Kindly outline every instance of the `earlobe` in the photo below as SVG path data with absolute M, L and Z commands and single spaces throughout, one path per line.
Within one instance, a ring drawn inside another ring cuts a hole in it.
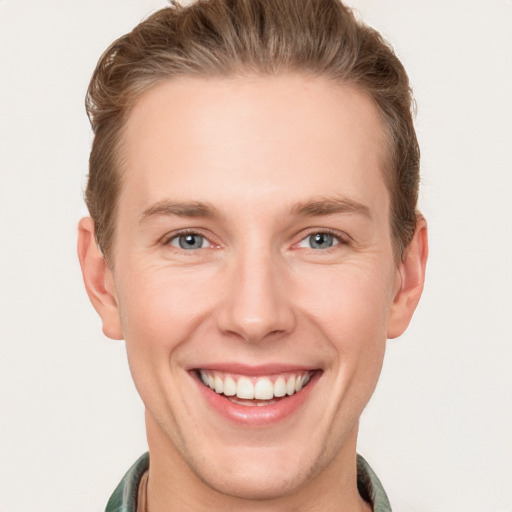
M 399 288 L 395 296 L 391 308 L 387 334 L 388 338 L 395 338 L 401 335 L 406 329 L 409 324 L 421 296 L 424 284 L 426 265 L 428 254 L 428 246 L 427 225 L 426 221 L 422 215 L 418 215 L 416 231 L 411 241 L 406 250 L 405 256 L 398 266 L 399 278 Z
M 96 243 L 93 219 L 86 217 L 79 221 L 77 250 L 85 286 L 90 300 L 102 320 L 104 334 L 111 339 L 123 339 L 118 303 L 113 282 L 112 274 L 102 253 Z

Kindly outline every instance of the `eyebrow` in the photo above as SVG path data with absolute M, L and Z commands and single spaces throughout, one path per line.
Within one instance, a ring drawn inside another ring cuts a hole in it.
M 358 201 L 344 197 L 321 197 L 323 198 L 314 199 L 306 202 L 302 202 L 295 204 L 290 208 L 290 212 L 295 215 L 310 217 L 315 216 L 324 216 L 342 213 L 355 213 L 371 219 L 371 213 L 369 207 Z
M 213 206 L 207 203 L 195 201 L 189 202 L 179 202 L 167 200 L 163 200 L 151 206 L 142 213 L 140 223 L 142 224 L 147 222 L 156 217 L 165 216 L 172 216 L 196 218 L 216 218 L 221 217 L 220 212 Z
M 290 214 L 307 217 L 332 215 L 342 213 L 356 213 L 371 219 L 370 209 L 365 205 L 355 200 L 343 197 L 323 197 L 303 202 L 295 203 L 288 210 Z M 163 200 L 151 206 L 142 213 L 140 223 L 142 224 L 151 221 L 153 218 L 163 216 L 163 217 L 172 216 L 194 218 L 206 218 L 210 219 L 221 218 L 222 214 L 211 204 L 197 201 L 183 202 L 167 200 Z

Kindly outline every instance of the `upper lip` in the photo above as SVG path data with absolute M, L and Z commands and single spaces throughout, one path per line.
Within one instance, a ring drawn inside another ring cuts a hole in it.
M 251 376 L 262 376 L 290 372 L 319 370 L 317 366 L 283 363 L 275 363 L 252 365 L 237 363 L 221 362 L 223 363 L 209 363 L 194 365 L 187 368 L 190 371 L 197 370 L 216 371 Z

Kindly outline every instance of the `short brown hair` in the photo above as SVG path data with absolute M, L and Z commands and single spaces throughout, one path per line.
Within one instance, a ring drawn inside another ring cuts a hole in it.
M 92 77 L 86 97 L 86 108 L 95 135 L 90 156 L 89 178 L 85 195 L 87 206 L 95 224 L 97 241 L 105 256 L 110 259 L 115 230 L 116 205 L 122 179 L 119 151 L 123 128 L 130 110 L 141 95 L 156 83 L 179 76 L 229 76 L 253 74 L 265 75 L 292 72 L 327 78 L 341 84 L 353 85 L 368 95 L 378 108 L 387 136 L 388 159 L 385 172 L 385 180 L 391 199 L 391 232 L 396 255 L 399 259 L 414 234 L 417 216 L 416 210 L 419 182 L 419 149 L 412 120 L 412 96 L 406 72 L 390 46 L 376 31 L 356 19 L 353 13 L 338 0 L 199 0 L 185 7 L 175 3 L 158 11 L 111 45 L 101 57 Z

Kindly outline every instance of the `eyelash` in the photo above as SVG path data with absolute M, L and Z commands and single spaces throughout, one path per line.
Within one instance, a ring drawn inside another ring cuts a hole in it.
M 298 246 L 301 243 L 306 240 L 310 237 L 314 235 L 328 235 L 333 237 L 337 242 L 337 243 L 328 248 L 322 249 L 317 249 L 310 247 L 305 249 L 316 252 L 320 252 L 325 254 L 329 254 L 336 250 L 340 246 L 345 246 L 350 245 L 350 241 L 348 235 L 342 234 L 336 231 L 324 228 L 317 229 L 311 229 L 306 235 L 302 237 L 298 243 L 294 244 L 294 246 Z
M 338 232 L 323 228 L 321 229 L 312 229 L 306 234 L 296 243 L 291 247 L 296 247 L 305 240 L 314 235 L 328 235 L 333 237 L 337 243 L 328 248 L 322 249 L 316 249 L 311 247 L 305 248 L 315 252 L 330 253 L 334 251 L 339 246 L 345 246 L 350 245 L 350 241 L 348 235 L 343 235 Z M 162 245 L 167 245 L 171 246 L 172 241 L 188 235 L 194 235 L 203 238 L 210 248 L 216 246 L 206 235 L 202 234 L 199 230 L 187 229 L 172 234 L 163 238 L 162 241 Z M 184 253 L 191 253 L 208 247 L 203 247 L 195 249 L 184 249 L 179 247 L 173 246 L 176 249 Z
M 167 236 L 162 239 L 162 244 L 170 246 L 172 241 L 188 235 L 194 235 L 203 238 L 207 244 L 211 247 L 215 245 L 208 237 L 197 230 L 191 229 L 183 230 L 173 233 L 171 235 Z M 176 249 L 181 251 L 187 253 L 193 252 L 200 249 L 203 249 L 203 247 L 196 249 L 186 249 L 175 247 Z

